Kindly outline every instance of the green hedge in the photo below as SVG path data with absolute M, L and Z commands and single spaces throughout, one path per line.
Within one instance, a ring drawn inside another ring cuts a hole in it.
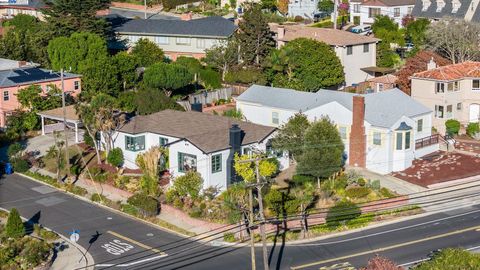
M 356 198 L 356 199 L 365 197 L 370 193 L 370 189 L 365 187 L 357 187 L 355 188 L 350 188 L 345 191 L 346 196 L 350 198 Z
M 460 128 L 460 123 L 458 120 L 452 119 L 450 119 L 445 122 L 445 123 L 447 134 L 452 135 L 458 135 Z
M 133 206 L 137 207 L 138 212 L 142 215 L 145 216 L 154 216 L 159 214 L 160 210 L 160 206 L 158 201 L 154 198 L 149 196 L 145 193 L 136 193 L 127 200 L 128 203 Z
M 249 68 L 251 69 L 244 69 L 234 70 L 229 72 L 225 74 L 225 82 L 230 83 L 252 84 L 253 83 L 261 85 L 265 85 L 267 82 L 266 78 L 262 71 L 259 69 L 255 69 Z
M 30 165 L 29 164 L 26 160 L 22 159 L 18 159 L 14 161 L 12 165 L 13 165 L 14 172 L 15 171 L 20 173 L 24 173 L 26 172 L 30 169 Z
M 473 138 L 476 134 L 480 132 L 480 128 L 479 123 L 469 123 L 466 130 L 467 135 Z

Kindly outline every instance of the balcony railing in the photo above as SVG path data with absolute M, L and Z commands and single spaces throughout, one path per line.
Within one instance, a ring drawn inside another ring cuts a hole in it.
M 439 134 L 435 134 L 421 139 L 417 139 L 415 143 L 415 147 L 416 149 L 420 149 L 426 147 L 439 143 Z

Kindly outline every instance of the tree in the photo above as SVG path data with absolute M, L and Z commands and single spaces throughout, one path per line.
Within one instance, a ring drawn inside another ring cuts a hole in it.
M 154 42 L 144 38 L 140 38 L 132 49 L 132 55 L 137 59 L 137 63 L 142 67 L 148 67 L 158 62 L 164 62 L 165 56 L 163 50 L 157 46 Z
M 244 181 L 249 183 L 256 182 L 255 162 L 251 161 L 249 162 L 245 162 L 248 160 L 254 159 L 260 156 L 256 155 L 251 156 L 247 155 L 241 155 L 235 154 L 234 161 L 234 167 L 235 171 Z M 268 159 L 262 159 L 259 163 L 259 173 L 261 177 L 269 177 L 275 174 L 278 170 L 278 164 L 273 162 Z
M 261 5 L 262 10 L 263 9 L 267 9 L 272 12 L 276 11 L 277 7 L 277 5 L 276 7 L 277 1 L 275 0 L 262 0 L 260 1 Z
M 122 151 L 121 148 L 113 148 L 108 154 L 107 158 L 107 162 L 116 167 L 119 167 L 123 165 L 124 161 L 124 156 Z
M 362 270 L 403 270 L 403 267 L 397 265 L 389 259 L 377 255 L 371 259 L 370 258 L 366 267 L 359 269 Z
M 280 49 L 273 51 L 267 60 L 267 65 L 272 86 L 291 88 L 303 91 L 315 92 L 323 88 L 334 87 L 343 83 L 345 79 L 344 74 L 343 67 L 339 59 L 331 47 L 325 43 L 305 38 L 298 38 L 288 43 Z
M 50 89 L 46 95 L 43 92 L 39 85 L 32 85 L 26 88 L 20 89 L 16 95 L 19 102 L 22 108 L 30 112 L 37 112 L 57 108 L 61 106 L 62 102 L 61 94 L 61 90 L 57 87 L 54 84 L 49 85 Z M 66 97 L 66 104 L 68 105 L 72 103 L 72 97 L 67 94 Z
M 110 0 L 47 0 L 46 3 L 49 8 L 43 10 L 48 29 L 51 33 L 51 35 L 56 37 L 61 36 L 68 36 L 75 32 L 89 32 L 101 35 L 106 35 L 108 30 L 108 25 L 104 18 L 98 17 L 96 16 L 97 11 L 107 9 L 110 3 Z
M 164 92 L 153 88 L 145 87 L 141 89 L 136 93 L 135 101 L 135 105 L 137 109 L 137 113 L 140 115 L 146 115 L 158 112 L 164 110 L 168 109 L 179 110 L 184 110 L 182 106 L 177 103 L 169 97 L 164 94 Z
M 12 208 L 8 216 L 7 222 L 5 226 L 5 235 L 8 237 L 16 239 L 22 238 L 25 234 L 25 228 L 18 211 L 16 208 Z
M 133 88 L 138 79 L 136 70 L 139 66 L 137 58 L 132 55 L 125 52 L 120 52 L 112 57 L 112 63 L 115 67 L 117 79 L 116 80 L 122 85 L 122 89 L 125 90 Z
M 137 92 L 133 91 L 124 91 L 126 92 L 121 92 L 116 100 L 116 107 L 122 111 L 130 113 L 131 112 L 133 112 L 137 110 L 136 97 L 137 99 Z
M 54 158 L 56 162 L 56 170 L 57 180 L 60 184 L 61 180 L 61 170 L 65 168 L 66 160 L 62 157 L 64 157 L 63 152 L 63 147 L 65 146 L 65 142 L 61 139 L 62 136 L 59 131 L 54 131 L 53 135 L 54 141 L 54 145 L 51 146 L 48 150 L 46 156 L 49 158 Z
M 427 42 L 428 46 L 443 56 L 451 60 L 453 64 L 470 60 L 475 60 L 479 58 L 480 44 L 480 37 L 478 34 L 480 31 L 480 24 L 463 20 L 451 19 L 445 19 L 431 25 L 427 32 Z
M 122 84 L 124 82 L 117 80 L 122 78 L 118 75 L 119 71 L 115 66 L 111 57 L 101 57 L 95 60 L 90 60 L 83 62 L 80 72 L 82 75 L 82 91 L 80 94 L 80 99 L 84 101 L 89 101 L 96 95 L 100 93 L 106 94 L 115 97 L 117 97 L 123 87 Z
M 193 74 L 189 72 L 188 68 L 178 64 L 174 63 L 169 64 L 165 63 L 155 63 L 145 70 L 143 81 L 147 87 L 158 88 L 164 91 L 166 96 L 170 96 L 174 90 L 187 86 L 193 82 Z
M 273 34 L 268 26 L 268 22 L 264 16 L 259 5 L 252 4 L 246 10 L 238 26 L 239 30 L 235 33 L 235 37 L 238 42 L 240 50 L 239 50 L 243 65 L 259 65 L 267 57 L 269 53 L 275 46 L 275 42 L 273 38 Z
M 318 3 L 318 10 L 324 12 L 328 13 L 329 14 L 333 12 L 334 8 L 334 4 L 332 0 L 320 0 Z
M 317 178 L 318 188 L 320 188 L 320 178 L 326 178 L 330 177 L 341 169 L 343 165 L 344 145 L 336 126 L 327 118 L 322 118 L 322 119 L 311 124 L 305 133 L 303 147 L 304 149 L 302 155 L 297 158 L 297 174 L 311 175 Z
M 391 68 L 395 66 L 400 60 L 400 59 L 399 55 L 394 52 L 391 48 L 389 43 L 383 42 L 379 42 L 377 45 L 377 66 L 380 67 L 387 67 Z
M 273 148 L 284 151 L 288 151 L 290 155 L 294 160 L 303 153 L 302 146 L 304 142 L 306 130 L 310 127 L 310 123 L 308 120 L 306 115 L 298 113 L 293 116 L 289 118 L 288 122 L 282 125 L 279 129 L 278 133 L 272 141 Z
M 234 65 L 238 64 L 238 44 L 233 38 L 227 41 L 221 42 L 206 50 L 206 55 L 203 61 L 208 65 L 220 71 L 221 71 L 223 82 L 225 79 L 225 75 Z
M 447 248 L 442 250 L 434 255 L 431 260 L 423 262 L 418 266 L 414 268 L 417 270 L 426 270 L 447 269 L 444 267 L 450 267 L 450 269 L 459 269 L 472 270 L 477 269 L 480 264 L 480 255 L 463 249 L 455 248 Z
M 381 67 L 392 67 L 399 62 L 400 58 L 391 48 L 391 44 L 397 44 L 404 47 L 405 43 L 403 32 L 395 21 L 387 15 L 381 15 L 376 17 L 374 22 L 372 26 L 372 30 L 376 38 L 382 39 L 377 45 L 377 65 Z
M 20 89 L 16 95 L 18 101 L 23 109 L 32 110 L 42 103 L 42 98 L 40 95 L 42 92 L 41 86 L 37 85 L 32 85 L 26 88 Z
M 413 52 L 409 53 L 413 54 L 420 50 L 425 46 L 426 42 L 426 37 L 427 31 L 430 25 L 430 21 L 428 19 L 424 18 L 420 18 L 409 22 L 405 25 L 405 37 L 406 39 L 414 44 Z
M 398 78 L 397 83 L 400 89 L 404 92 L 409 95 L 411 94 L 411 81 L 410 77 L 414 74 L 423 71 L 427 70 L 427 64 L 432 60 L 439 66 L 443 66 L 451 64 L 451 61 L 442 57 L 435 52 L 429 51 L 421 50 L 411 57 L 407 59 L 405 64 L 396 74 Z
M 302 234 L 302 238 L 305 238 L 308 232 L 307 215 L 307 209 L 311 206 L 315 199 L 315 191 L 313 185 L 310 183 L 306 183 L 301 187 L 297 187 L 292 190 L 291 195 L 295 198 L 295 202 L 298 206 L 298 210 L 302 218 L 301 220 Z

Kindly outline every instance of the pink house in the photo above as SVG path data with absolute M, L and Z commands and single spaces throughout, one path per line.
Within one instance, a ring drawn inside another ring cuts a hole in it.
M 61 89 L 61 82 L 60 73 L 54 72 L 49 70 L 33 67 L 28 67 L 24 68 L 20 68 L 0 71 L 0 128 L 4 128 L 6 125 L 6 117 L 16 109 L 21 108 L 16 95 L 20 89 L 26 88 L 32 85 L 39 85 L 44 93 L 46 93 L 55 86 Z M 67 92 L 73 96 L 77 96 L 81 90 L 81 80 L 80 75 L 69 73 L 64 73 L 64 86 L 65 92 Z

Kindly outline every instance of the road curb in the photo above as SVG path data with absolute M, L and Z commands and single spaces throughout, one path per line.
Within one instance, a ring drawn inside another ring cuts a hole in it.
M 96 264 L 94 262 L 94 261 L 93 257 L 91 255 L 86 249 L 79 245 L 70 241 L 70 240 L 61 234 L 49 228 L 42 225 L 42 229 L 43 228 L 56 233 L 60 238 L 67 242 L 67 243 L 72 245 L 80 251 L 85 258 L 86 262 L 85 266 L 80 268 L 81 269 L 89 269 L 93 270 L 94 268 L 89 266 Z M 7 211 L 5 212 L 9 212 L 11 211 L 5 208 L 1 207 L 0 206 L 0 210 Z M 28 221 L 28 219 L 21 216 L 20 216 L 23 221 Z
M 21 173 L 15 172 L 15 174 L 19 175 L 41 184 L 46 185 L 68 195 L 84 201 L 94 205 L 99 206 L 105 209 L 115 213 L 123 215 L 125 217 L 130 218 L 156 228 L 162 230 L 166 232 L 171 233 L 184 238 L 192 238 L 192 236 L 186 235 L 176 231 L 166 228 L 154 223 L 149 222 L 140 218 L 133 216 L 116 209 L 107 206 L 100 203 L 89 200 L 89 199 L 56 187 L 52 185 L 29 176 Z

